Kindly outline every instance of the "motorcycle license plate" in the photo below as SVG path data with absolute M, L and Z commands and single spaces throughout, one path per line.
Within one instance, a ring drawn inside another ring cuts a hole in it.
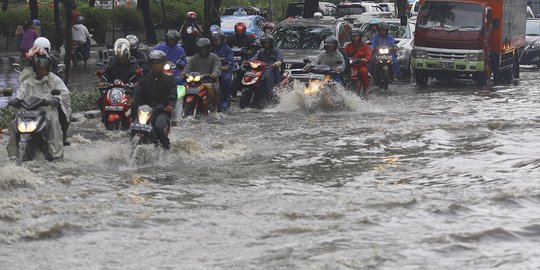
M 452 62 L 442 62 L 437 65 L 439 68 L 448 69 L 453 69 L 454 67 L 454 63 Z
M 249 77 L 255 77 L 256 75 L 256 73 L 254 72 L 246 72 L 244 75 L 244 76 Z
M 105 111 L 123 111 L 124 107 L 122 106 L 106 106 L 105 109 Z
M 138 123 L 134 123 L 131 125 L 131 129 L 134 130 L 148 132 L 148 133 L 152 131 L 152 126 L 150 125 L 145 125 Z
M 199 91 L 197 88 L 188 88 L 186 91 L 186 95 L 198 95 Z

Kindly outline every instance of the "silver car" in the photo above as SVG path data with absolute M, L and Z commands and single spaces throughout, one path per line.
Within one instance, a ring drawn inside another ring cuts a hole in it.
M 398 48 L 398 61 L 402 75 L 406 76 L 410 76 L 411 71 L 410 64 L 411 56 L 411 52 L 413 45 L 413 40 L 415 28 L 415 25 L 413 21 L 409 21 L 406 26 L 402 26 L 399 19 L 381 19 L 378 21 L 388 23 L 390 29 L 389 32 L 399 43 L 397 44 Z M 364 23 L 359 29 L 364 33 L 369 31 L 369 23 Z

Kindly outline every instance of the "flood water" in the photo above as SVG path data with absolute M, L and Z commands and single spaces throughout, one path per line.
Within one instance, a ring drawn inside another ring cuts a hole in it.
M 275 109 L 237 111 L 200 120 L 187 119 L 171 130 L 172 151 L 166 152 L 149 147 L 142 149 L 139 160 L 131 160 L 128 133 L 107 132 L 96 119 L 84 119 L 71 125 L 72 146 L 66 148 L 64 160 L 50 163 L 41 159 L 18 166 L 6 157 L 4 136 L 0 156 L 0 269 L 399 269 L 534 269 L 540 267 L 540 186 L 537 182 L 540 178 L 540 89 L 537 70 L 525 70 L 518 85 L 491 87 L 492 92 L 465 83 L 449 86 L 438 83 L 425 92 L 405 83 L 391 85 L 391 95 L 373 95 L 367 102 L 351 97 L 348 103 L 355 110 L 310 112 L 299 108 L 295 93 L 287 94 Z

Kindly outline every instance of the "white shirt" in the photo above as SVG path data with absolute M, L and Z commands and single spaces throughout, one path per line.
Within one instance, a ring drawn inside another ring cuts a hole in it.
M 77 41 L 81 43 L 85 43 L 87 39 L 90 39 L 90 34 L 86 26 L 85 26 L 81 24 L 75 24 L 72 28 L 72 40 Z

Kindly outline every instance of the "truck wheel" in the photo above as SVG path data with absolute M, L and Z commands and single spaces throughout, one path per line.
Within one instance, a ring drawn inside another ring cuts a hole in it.
M 414 71 L 416 84 L 420 87 L 425 87 L 427 86 L 428 78 L 429 78 L 426 74 L 426 73 L 420 70 L 415 69 Z
M 487 74 L 485 73 L 487 72 L 481 72 L 475 75 L 475 80 L 477 81 L 477 85 L 480 86 L 487 86 L 488 82 L 489 79 Z

